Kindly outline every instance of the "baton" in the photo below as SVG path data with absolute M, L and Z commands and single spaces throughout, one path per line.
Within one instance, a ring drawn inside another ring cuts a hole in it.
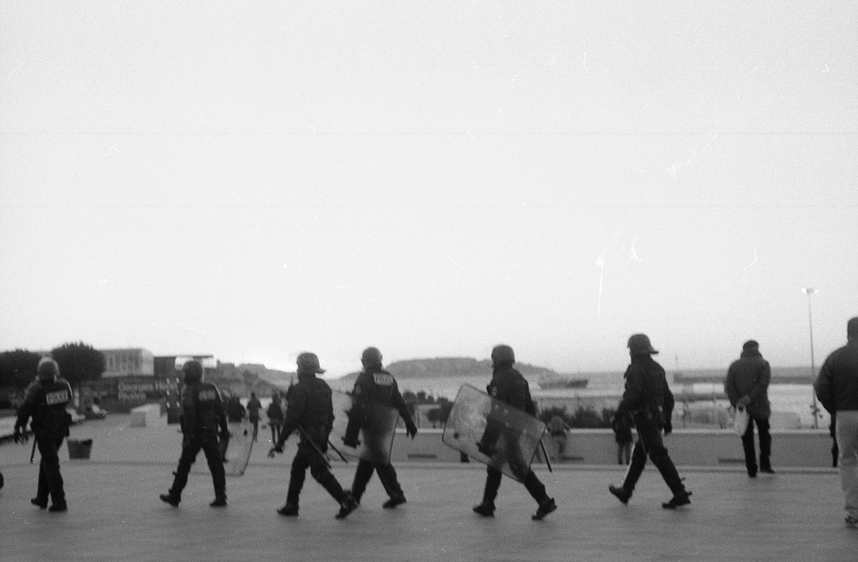
M 324 460 L 325 463 L 328 469 L 332 469 L 332 465 L 330 463 L 328 458 L 315 443 L 310 437 L 308 433 L 307 433 L 302 426 L 298 425 L 297 427 L 302 435 L 312 446 Z
M 348 464 L 348 460 L 346 458 L 333 444 L 329 439 L 328 441 L 329 446 L 338 454 L 338 456 L 347 464 Z
M 549 457 L 547 453 L 543 442 L 541 438 L 540 439 L 539 444 L 544 455 L 549 472 L 553 472 L 553 470 Z
M 29 461 L 31 465 L 34 461 L 34 457 L 37 443 L 38 439 L 34 434 L 33 444 L 31 452 L 30 460 Z

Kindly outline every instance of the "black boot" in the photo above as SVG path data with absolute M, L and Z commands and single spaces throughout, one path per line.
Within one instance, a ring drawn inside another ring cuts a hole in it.
M 691 503 L 690 500 L 691 492 L 686 491 L 682 491 L 682 492 L 675 494 L 673 498 L 668 502 L 662 503 L 662 507 L 666 509 L 675 509 L 681 506 L 687 505 Z
M 178 495 L 174 495 L 171 491 L 166 494 L 162 494 L 159 496 L 162 501 L 168 503 L 174 507 L 178 507 L 180 502 L 180 498 Z
M 353 497 L 350 492 L 344 492 L 345 496 L 339 505 L 341 506 L 339 511 L 335 517 L 338 519 L 345 519 L 353 511 L 358 507 L 358 504 Z
M 218 493 L 215 498 L 210 504 L 211 507 L 223 507 L 227 506 L 227 499 L 225 493 Z
M 299 512 L 299 507 L 297 504 L 287 503 L 280 509 L 276 512 L 283 516 L 290 516 L 294 517 L 298 516 Z
M 615 496 L 624 504 L 628 504 L 629 500 L 633 493 L 621 487 L 617 487 L 613 485 L 609 485 L 609 491 Z
M 547 498 L 540 502 L 537 512 L 532 516 L 532 520 L 542 520 L 546 516 L 557 509 L 557 506 L 553 498 Z
M 383 508 L 387 509 L 391 509 L 395 508 L 399 505 L 406 503 L 406 499 L 404 495 L 397 495 L 392 497 L 383 504 Z
M 493 501 L 488 501 L 484 500 L 483 502 L 473 507 L 473 511 L 478 514 L 485 517 L 494 517 L 495 506 Z

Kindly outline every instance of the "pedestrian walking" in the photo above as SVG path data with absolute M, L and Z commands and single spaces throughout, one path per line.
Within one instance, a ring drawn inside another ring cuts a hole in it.
M 51 500 L 50 512 L 64 512 L 68 509 L 60 466 L 58 452 L 65 437 L 69 436 L 69 427 L 72 420 L 66 409 L 72 398 L 72 391 L 68 382 L 60 377 L 59 365 L 52 358 L 43 357 L 37 365 L 37 383 L 29 388 L 24 402 L 19 409 L 12 437 L 17 444 L 27 439 L 21 435 L 26 429 L 27 422 L 32 419 L 31 427 L 41 458 L 40 462 L 36 497 L 31 499 L 31 503 L 42 509 L 48 508 L 48 501 Z
M 515 362 L 514 350 L 509 345 L 498 345 L 492 351 L 491 356 L 493 368 L 493 377 L 487 388 L 488 393 L 496 399 L 534 416 L 536 409 L 531 397 L 527 381 L 513 366 Z M 547 495 L 545 487 L 529 467 L 527 472 L 521 475 L 524 486 L 539 505 L 533 519 L 540 520 L 557 509 L 556 501 Z M 502 480 L 502 472 L 488 466 L 482 502 L 472 508 L 474 512 L 485 517 L 493 517 L 496 508 L 494 503 Z
M 296 430 L 300 432 L 300 441 L 297 452 L 292 462 L 286 504 L 276 512 L 284 516 L 299 516 L 299 499 L 308 467 L 312 476 L 341 506 L 336 518 L 345 518 L 358 506 L 350 492 L 345 491 L 331 472 L 325 453 L 328 448 L 328 441 L 334 419 L 331 389 L 326 382 L 315 376 L 326 371 L 320 367 L 318 357 L 312 353 L 301 353 L 297 358 L 297 374 L 299 382 L 290 388 L 286 414 L 280 437 L 267 456 L 273 457 L 275 453 L 282 453 L 284 444 L 292 432 Z
M 246 412 L 245 408 L 241 403 L 239 397 L 235 395 L 228 396 L 226 403 L 226 413 L 229 423 L 241 423 L 244 419 Z
M 275 392 L 272 396 L 271 402 L 266 410 L 266 414 L 268 418 L 268 422 L 271 432 L 271 443 L 273 444 L 278 442 L 280 435 L 280 431 L 284 416 L 279 394 Z
M 625 390 L 615 416 L 631 418 L 638 432 L 638 439 L 633 448 L 632 458 L 622 486 L 609 485 L 609 491 L 623 503 L 627 504 L 644 469 L 648 455 L 674 496 L 662 505 L 665 509 L 673 509 L 690 503 L 691 492 L 686 490 L 676 468 L 663 443 L 662 430 L 666 436 L 672 432 L 671 416 L 674 405 L 674 399 L 667 383 L 664 370 L 651 356 L 658 353 L 652 346 L 646 334 L 634 334 L 628 341 L 631 363 L 624 374 Z
M 362 370 L 355 383 L 353 391 L 353 402 L 348 425 L 343 442 L 348 446 L 357 448 L 359 431 L 363 428 L 366 434 L 370 434 L 369 438 L 381 441 L 384 436 L 379 434 L 394 429 L 373 426 L 367 423 L 370 409 L 374 407 L 395 408 L 404 421 L 406 428 L 406 435 L 413 439 L 417 433 L 417 428 L 397 385 L 395 378 L 383 368 L 381 351 L 374 347 L 368 347 L 361 355 Z M 406 502 L 406 498 L 398 481 L 397 474 L 388 457 L 385 463 L 379 459 L 373 462 L 363 459 L 359 460 L 351 489 L 351 493 L 355 500 L 359 504 L 373 473 L 377 472 L 380 480 L 389 498 L 382 506 L 387 509 L 392 509 Z
M 836 416 L 836 442 L 839 452 L 838 465 L 842 489 L 845 497 L 846 523 L 851 526 L 858 526 L 858 317 L 852 317 L 847 324 L 847 344 L 831 353 L 824 363 L 814 384 L 816 395 L 822 405 L 832 416 Z
M 253 427 L 253 431 L 252 438 L 255 443 L 257 441 L 260 416 L 260 411 L 262 406 L 255 393 L 256 392 L 251 392 L 250 398 L 246 407 L 249 420 Z
M 192 360 L 183 364 L 184 387 L 182 391 L 182 407 L 181 428 L 183 437 L 181 454 L 173 483 L 168 493 L 159 495 L 161 500 L 175 507 L 180 504 L 182 492 L 187 483 L 189 472 L 200 450 L 204 452 L 212 478 L 215 495 L 215 499 L 209 505 L 213 507 L 225 507 L 227 503 L 225 473 L 219 440 L 228 440 L 229 434 L 226 415 L 220 394 L 215 385 L 204 381 L 204 369 L 200 362 Z
M 769 420 L 771 413 L 771 408 L 767 393 L 771 377 L 770 365 L 760 354 L 758 341 L 749 340 L 744 343 L 740 358 L 730 365 L 724 384 L 724 388 L 731 405 L 739 410 L 746 410 L 750 419 L 742 440 L 746 467 L 749 477 L 755 478 L 758 472 L 774 474 L 770 459 L 772 440 Z M 756 455 L 754 437 L 754 425 L 756 425 L 759 436 L 760 451 L 758 465 Z

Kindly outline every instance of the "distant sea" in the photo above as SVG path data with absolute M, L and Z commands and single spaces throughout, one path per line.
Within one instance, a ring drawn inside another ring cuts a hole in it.
M 775 382 L 769 386 L 768 394 L 774 412 L 792 413 L 798 416 L 800 427 L 810 428 L 814 425 L 811 410 L 813 395 L 812 384 L 779 384 Z M 436 398 L 443 397 L 453 400 L 463 384 L 468 384 L 483 391 L 492 378 L 488 375 L 469 377 L 430 377 L 398 378 L 398 385 L 402 391 L 423 392 Z M 598 391 L 616 393 L 619 399 L 623 391 L 623 372 L 615 373 L 588 373 L 580 378 L 587 378 L 589 382 L 586 388 L 580 392 L 584 395 L 589 392 Z M 700 395 L 718 395 L 723 393 L 723 385 L 719 383 L 695 383 L 691 384 L 674 384 L 670 387 L 674 393 L 689 392 Z M 328 379 L 328 383 L 332 389 L 343 391 L 351 391 L 355 380 Z M 819 406 L 822 411 L 818 424 L 820 428 L 827 428 L 829 424 L 829 415 Z M 532 390 L 539 389 L 538 376 L 526 376 Z M 727 400 L 716 400 L 715 405 L 719 408 L 728 408 Z M 570 396 L 574 396 L 576 390 L 569 389 Z

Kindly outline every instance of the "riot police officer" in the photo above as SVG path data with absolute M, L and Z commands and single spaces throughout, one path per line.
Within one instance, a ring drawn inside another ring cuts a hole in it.
M 627 504 L 649 456 L 673 494 L 673 498 L 661 505 L 665 508 L 672 509 L 689 504 L 691 492 L 686 491 L 678 472 L 663 443 L 662 432 L 666 435 L 672 432 L 671 416 L 674 405 L 674 399 L 667 383 L 664 370 L 651 356 L 658 353 L 652 346 L 646 334 L 634 334 L 628 340 L 631 362 L 625 374 L 625 391 L 615 416 L 631 418 L 637 430 L 638 439 L 634 446 L 631 461 L 622 487 L 609 486 L 609 491 L 623 503 Z
M 406 426 L 406 434 L 413 439 L 417 432 L 417 428 L 403 399 L 395 379 L 389 372 L 383 369 L 381 352 L 376 347 L 369 347 L 362 352 L 361 359 L 363 370 L 356 381 L 353 392 L 353 404 L 344 441 L 346 445 L 354 447 L 358 445 L 357 437 L 363 421 L 367 419 L 368 411 L 374 404 L 389 408 L 393 407 L 398 411 Z M 359 503 L 373 472 L 377 471 L 381 482 L 389 498 L 382 506 L 391 509 L 406 502 L 406 498 L 398 481 L 396 471 L 390 462 L 372 462 L 368 460 L 360 459 L 356 471 L 351 491 L 355 500 Z
M 160 494 L 161 500 L 175 507 L 179 505 L 182 491 L 187 484 L 188 474 L 201 449 L 204 453 L 212 476 L 215 498 L 209 505 L 213 507 L 223 507 L 227 505 L 225 473 L 218 438 L 227 439 L 229 435 L 225 411 L 219 391 L 215 385 L 203 381 L 204 370 L 200 362 L 192 360 L 185 363 L 182 369 L 185 387 L 182 392 L 182 406 L 181 429 L 183 434 L 182 451 L 172 486 L 167 494 Z
M 326 371 L 320 367 L 318 357 L 312 353 L 301 353 L 297 358 L 297 376 L 299 382 L 290 388 L 285 418 L 279 439 L 269 453 L 268 457 L 273 457 L 275 453 L 283 453 L 283 447 L 290 434 L 297 429 L 300 433 L 300 441 L 297 452 L 292 462 L 286 504 L 277 511 L 280 515 L 294 517 L 299 515 L 299 499 L 308 467 L 312 476 L 340 505 L 340 509 L 336 517 L 341 519 L 346 517 L 358 506 L 350 492 L 344 490 L 331 472 L 325 455 L 334 417 L 331 390 L 327 383 L 315 376 Z
M 22 430 L 26 428 L 27 420 L 32 418 L 31 425 L 41 457 L 37 493 L 36 497 L 30 502 L 42 509 L 47 508 L 49 496 L 51 500 L 50 512 L 66 512 L 67 508 L 63 480 L 60 470 L 58 451 L 65 437 L 69 435 L 70 416 L 66 409 L 72 398 L 72 391 L 68 382 L 60 378 L 59 366 L 53 359 L 45 357 L 40 360 L 37 367 L 37 383 L 29 389 L 24 403 L 19 410 L 13 436 L 16 443 L 22 441 Z
M 515 358 L 513 349 L 507 345 L 498 345 L 492 351 L 493 377 L 487 388 L 488 393 L 496 399 L 534 416 L 536 409 L 531 397 L 528 383 L 521 373 L 513 368 Z M 533 519 L 540 520 L 557 508 L 555 501 L 547 495 L 545 487 L 523 459 L 515 459 L 510 464 L 522 471 L 521 477 L 525 488 L 538 503 L 538 509 Z M 494 500 L 501 484 L 502 472 L 489 466 L 487 470 L 487 474 L 482 502 L 473 508 L 473 512 L 486 517 L 493 517 L 495 509 Z M 484 450 L 492 445 L 480 443 L 480 447 Z

